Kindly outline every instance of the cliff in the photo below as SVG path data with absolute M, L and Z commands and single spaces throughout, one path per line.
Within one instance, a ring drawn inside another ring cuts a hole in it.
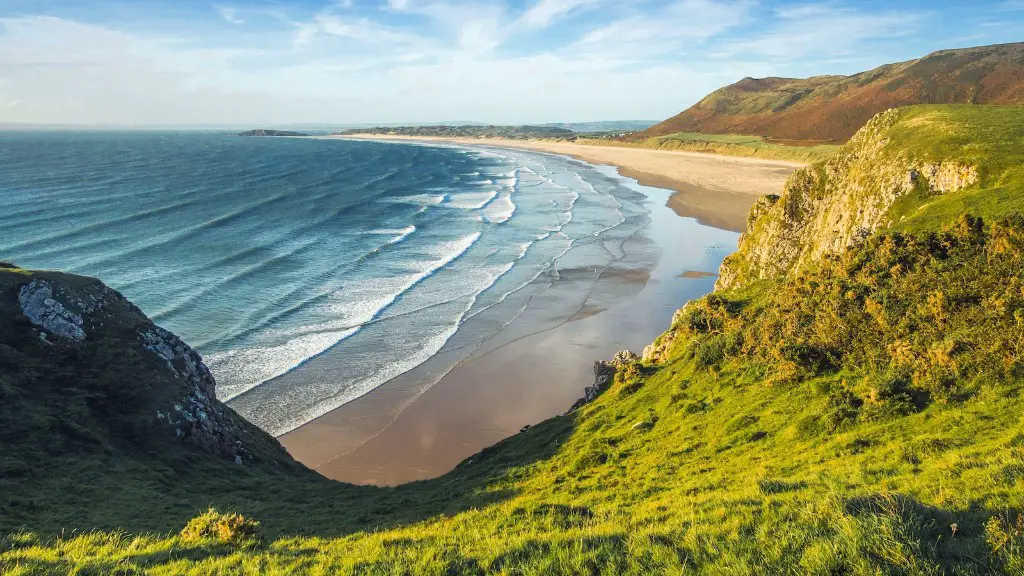
M 63 504 L 83 510 L 94 509 L 111 497 L 105 490 L 118 484 L 121 498 L 138 488 L 149 502 L 158 501 L 151 491 L 173 494 L 176 488 L 148 485 L 125 468 L 174 469 L 191 489 L 198 489 L 205 468 L 302 475 L 303 471 L 274 438 L 251 424 L 216 399 L 214 379 L 199 354 L 173 334 L 153 324 L 136 306 L 98 280 L 55 272 L 26 271 L 10 264 L 0 264 L 0 491 L 5 495 L 0 504 L 0 528 L 40 516 L 40 512 L 30 504 L 52 489 L 65 504 L 52 503 L 49 513 L 59 514 Z M 87 477 L 89 485 L 69 492 L 51 483 Z M 123 511 L 122 522 L 147 513 L 145 508 Z M 83 518 L 96 518 L 86 511 Z
M 640 140 L 677 133 L 732 134 L 755 135 L 783 141 L 799 141 L 805 143 L 842 143 L 852 136 L 872 116 L 892 107 L 922 104 L 1024 104 L 1024 42 L 963 49 L 938 51 L 919 59 L 884 66 L 850 76 L 819 76 L 806 79 L 782 78 L 746 78 L 714 92 L 680 114 L 635 135 L 631 139 Z
M 1019 147 L 1024 128 L 1020 121 L 1022 107 L 920 106 L 886 111 L 874 117 L 833 156 L 794 173 L 788 180 L 781 196 L 766 196 L 757 201 L 748 218 L 747 231 L 742 235 L 738 251 L 726 259 L 717 284 L 718 288 L 732 287 L 750 280 L 775 278 L 807 270 L 827 256 L 838 254 L 883 228 L 911 229 L 921 223 L 935 230 L 952 216 L 972 208 L 980 216 L 1022 207 L 1019 192 L 1006 184 L 1019 181 L 1022 156 Z

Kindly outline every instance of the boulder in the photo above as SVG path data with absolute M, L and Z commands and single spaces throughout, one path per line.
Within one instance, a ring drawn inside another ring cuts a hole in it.
M 621 350 L 615 354 L 612 360 L 608 361 L 596 361 L 594 365 L 594 371 L 595 377 L 593 386 L 584 387 L 584 396 L 575 402 L 568 412 L 572 412 L 596 399 L 600 392 L 610 385 L 614 378 L 618 368 L 626 364 L 638 361 L 640 356 L 628 350 Z

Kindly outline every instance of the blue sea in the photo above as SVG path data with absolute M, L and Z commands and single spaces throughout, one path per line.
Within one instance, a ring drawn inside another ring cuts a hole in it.
M 33 268 L 56 269 L 98 277 L 127 296 L 156 322 L 181 336 L 203 355 L 217 379 L 220 398 L 272 434 L 283 434 L 413 369 L 443 351 L 452 365 L 509 326 L 556 282 L 569 278 L 582 295 L 594 286 L 603 270 L 627 256 L 624 245 L 650 222 L 644 195 L 613 172 L 559 156 L 489 148 L 304 138 L 247 138 L 221 133 L 0 132 L 0 258 Z

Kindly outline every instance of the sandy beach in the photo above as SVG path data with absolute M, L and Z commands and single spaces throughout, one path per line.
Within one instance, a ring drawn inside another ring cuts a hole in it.
M 656 187 L 633 184 L 647 195 L 651 224 L 629 242 L 629 257 L 604 271 L 594 292 L 581 296 L 571 270 L 564 271 L 562 281 L 531 304 L 527 314 L 446 373 L 433 386 L 423 384 L 447 359 L 443 353 L 363 396 L 279 438 L 294 457 L 327 477 L 357 484 L 392 485 L 444 475 L 464 459 L 530 425 L 565 411 L 593 381 L 593 361 L 610 357 L 621 348 L 639 352 L 667 327 L 674 311 L 688 300 L 710 292 L 721 260 L 734 249 L 749 205 L 761 193 L 778 192 L 794 166 L 739 158 L 541 142 L 467 141 L 459 143 L 519 148 L 584 157 L 592 163 L 611 164 L 613 160 L 632 159 L 630 165 L 654 169 L 662 165 L 669 175 L 654 174 Z M 717 172 L 722 177 L 714 188 L 703 188 L 691 182 L 710 183 Z M 619 168 L 619 173 L 636 179 L 635 173 Z M 687 175 L 685 166 L 693 167 L 694 177 Z M 576 310 L 566 321 L 564 311 Z
M 530 140 L 437 138 L 388 135 L 357 135 L 329 137 L 383 140 L 402 140 L 447 142 L 529 150 L 569 156 L 594 164 L 616 166 L 622 175 L 636 180 L 643 185 L 674 190 L 667 204 L 680 216 L 692 217 L 709 226 L 740 232 L 744 229 L 750 205 L 761 195 L 780 192 L 788 175 L 805 164 L 792 162 L 689 152 L 578 144 L 569 142 Z

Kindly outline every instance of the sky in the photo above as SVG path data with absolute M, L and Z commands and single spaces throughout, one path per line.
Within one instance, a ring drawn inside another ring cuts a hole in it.
M 660 120 L 674 115 L 717 88 L 745 77 L 851 74 L 886 63 L 914 59 L 935 50 L 1024 40 L 1024 0 L 837 0 L 822 2 L 778 0 L 328 0 L 0 0 L 0 123 L 159 126 L 187 125 L 272 127 L 281 125 L 471 121 L 507 124 L 638 119 Z

